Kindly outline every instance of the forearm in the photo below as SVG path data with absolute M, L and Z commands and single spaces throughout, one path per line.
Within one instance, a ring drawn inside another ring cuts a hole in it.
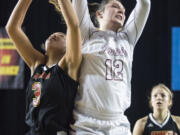
M 135 15 L 136 14 L 135 18 L 135 22 L 137 27 L 137 37 L 138 39 L 141 34 L 147 21 L 150 11 L 151 4 L 150 0 L 137 0 L 136 10 L 135 13 L 136 11 Z
M 11 15 L 8 22 L 6 26 L 6 29 L 10 38 L 11 38 L 16 48 L 20 55 L 29 67 L 29 68 L 34 69 L 35 65 L 38 63 L 43 63 L 45 58 L 43 54 L 42 54 L 34 48 L 30 41 L 26 35 L 21 28 L 24 18 L 29 7 L 32 1 L 33 0 L 19 0 L 11 14 Z
M 29 7 L 32 1 L 33 0 L 19 0 L 12 12 L 8 22 L 6 26 L 6 30 L 9 31 L 13 30 L 12 31 L 17 28 L 21 28 L 22 24 L 24 20 L 24 18 Z
M 89 37 L 90 32 L 93 27 L 94 29 L 94 26 L 91 20 L 89 12 L 87 0 L 72 0 L 72 4 L 74 8 L 78 18 L 79 24 L 80 29 L 81 33 L 82 40 L 83 42 L 87 40 Z
M 76 13 L 75 12 L 74 8 L 73 8 L 71 3 L 70 0 L 58 0 L 59 5 L 61 9 L 63 16 L 67 25 L 66 43 L 66 49 L 65 58 L 68 68 L 68 70 L 71 70 L 73 66 L 74 67 L 79 67 L 79 66 L 81 59 L 81 35 L 79 27 L 79 25 Z

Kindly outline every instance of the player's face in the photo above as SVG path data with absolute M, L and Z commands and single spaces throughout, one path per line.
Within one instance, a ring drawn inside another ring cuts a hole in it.
M 111 23 L 109 24 L 114 25 L 118 28 L 119 28 L 123 27 L 125 19 L 125 9 L 122 4 L 118 1 L 116 0 L 114 0 L 105 5 L 104 11 L 102 11 L 102 21 L 100 23 L 101 26 L 101 23 Z
M 154 111 L 154 109 L 159 109 L 163 110 L 164 109 L 168 109 L 168 107 L 172 104 L 169 96 L 169 93 L 165 90 L 161 88 L 157 88 L 153 89 L 153 90 L 151 94 L 151 103 Z
M 59 52 L 65 52 L 66 44 L 66 38 L 65 34 L 60 32 L 55 32 L 57 33 L 54 33 L 48 37 L 48 38 L 45 43 L 45 49 L 46 51 L 50 49 L 51 50 L 59 50 Z

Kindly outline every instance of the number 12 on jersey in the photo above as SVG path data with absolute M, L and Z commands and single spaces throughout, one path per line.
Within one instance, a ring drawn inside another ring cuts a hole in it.
M 123 72 L 122 74 L 123 68 L 123 61 L 119 59 L 112 60 L 110 59 L 106 59 L 105 63 L 106 69 L 106 80 L 113 80 L 122 81 L 123 79 Z

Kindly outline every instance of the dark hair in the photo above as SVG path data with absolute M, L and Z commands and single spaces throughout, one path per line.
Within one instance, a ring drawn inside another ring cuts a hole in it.
M 92 19 L 94 22 L 95 26 L 99 27 L 99 23 L 96 16 L 96 12 L 97 11 L 99 10 L 99 11 L 103 12 L 105 8 L 105 5 L 109 3 L 109 2 L 113 0 L 102 0 L 102 1 L 98 6 L 96 9 L 96 10 L 94 13 L 94 15 Z
M 98 10 L 103 11 L 104 11 L 105 7 L 105 5 L 112 1 L 115 1 L 113 0 L 102 0 L 102 1 L 99 5 Z M 122 3 L 121 0 L 115 0 L 118 1 L 121 3 Z

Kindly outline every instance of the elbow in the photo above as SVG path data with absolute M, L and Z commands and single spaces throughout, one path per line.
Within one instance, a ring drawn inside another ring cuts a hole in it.
M 69 27 L 67 27 L 75 32 L 77 32 L 77 31 L 79 28 L 79 26 L 75 24 L 71 24 L 73 25 L 69 25 Z
M 11 33 L 12 33 L 13 29 L 13 26 L 12 26 L 8 24 L 6 24 L 5 28 L 8 34 Z
M 14 30 L 15 32 L 15 27 L 11 24 L 7 23 L 5 27 L 6 30 L 8 34 L 11 34 Z
M 71 33 L 75 33 L 74 34 L 79 32 L 79 27 L 80 26 L 76 25 L 72 24 L 74 25 L 70 25 L 67 27 Z
M 5 27 L 5 28 L 7 32 L 12 29 L 12 27 L 8 22 Z
M 77 24 L 78 25 L 73 25 L 72 30 L 73 28 L 74 32 L 78 33 L 79 31 L 79 25 Z
M 137 2 L 137 6 L 141 8 L 147 10 L 145 11 L 150 11 L 151 5 L 151 0 L 138 0 Z
M 145 4 L 146 9 L 147 7 L 148 12 L 150 12 L 151 6 L 151 1 L 150 0 L 146 0 L 147 2 Z
M 137 0 L 137 4 L 139 4 L 143 6 L 144 7 L 150 7 L 151 5 L 151 0 Z
M 143 0 L 143 5 L 150 8 L 151 6 L 151 0 Z
M 15 27 L 17 26 L 12 24 L 7 23 L 5 27 L 6 30 L 9 35 L 12 35 L 18 31 L 19 27 Z

